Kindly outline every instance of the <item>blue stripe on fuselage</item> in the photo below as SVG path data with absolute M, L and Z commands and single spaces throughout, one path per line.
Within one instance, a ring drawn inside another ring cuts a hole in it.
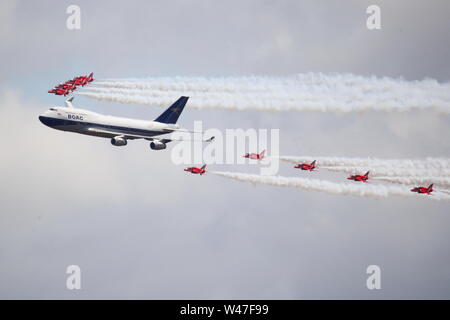
M 85 130 L 87 134 L 89 128 L 96 128 L 117 131 L 117 132 L 125 135 L 128 134 L 133 135 L 151 136 L 163 134 L 167 134 L 169 132 L 161 131 L 154 131 L 142 129 L 109 125 L 94 123 L 55 118 L 40 116 L 39 119 L 43 124 L 49 127 L 59 130 L 67 131 L 71 131 L 79 133 L 84 133 L 79 130 L 70 130 L 75 127 L 79 128 L 86 127 Z

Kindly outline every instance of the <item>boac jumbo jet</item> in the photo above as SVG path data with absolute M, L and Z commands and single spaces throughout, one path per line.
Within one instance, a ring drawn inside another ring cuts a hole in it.
M 39 120 L 45 125 L 55 129 L 111 139 L 111 144 L 115 146 L 123 146 L 127 145 L 127 140 L 142 139 L 151 141 L 150 148 L 154 150 L 160 150 L 165 149 L 168 142 L 173 141 L 173 139 L 154 138 L 156 136 L 178 131 L 183 132 L 191 132 L 180 128 L 176 123 L 189 97 L 181 97 L 157 118 L 153 121 L 149 121 L 132 119 L 103 115 L 86 110 L 73 107 L 72 103 L 73 97 L 66 101 L 66 107 L 52 107 L 43 114 L 39 116 Z M 211 137 L 203 142 L 211 142 L 215 137 Z

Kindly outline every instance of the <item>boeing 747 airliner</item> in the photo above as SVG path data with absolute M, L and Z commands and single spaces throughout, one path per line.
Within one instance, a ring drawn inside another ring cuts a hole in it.
M 151 141 L 150 148 L 154 150 L 161 150 L 166 148 L 166 144 L 174 139 L 153 138 L 156 136 L 170 133 L 175 131 L 190 132 L 180 128 L 176 123 L 189 97 L 181 97 L 157 118 L 153 121 L 149 121 L 132 119 L 102 115 L 94 112 L 74 107 L 72 103 L 73 97 L 66 101 L 66 107 L 52 107 L 43 114 L 39 116 L 40 121 L 47 126 L 59 130 L 72 132 L 111 139 L 111 144 L 115 146 L 123 146 L 127 145 L 127 140 L 140 139 L 144 139 Z M 208 142 L 212 141 L 214 137 L 203 141 Z

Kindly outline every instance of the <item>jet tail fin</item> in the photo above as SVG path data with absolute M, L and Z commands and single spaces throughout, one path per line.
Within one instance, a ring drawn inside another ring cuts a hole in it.
M 204 170 L 206 168 L 206 164 L 202 166 L 201 169 Z
M 71 97 L 65 101 L 65 103 L 66 107 L 70 108 L 74 108 L 74 104 L 73 106 L 72 102 L 74 98 L 73 96 Z
M 263 150 L 260 154 L 261 159 L 263 157 L 264 157 L 266 150 Z
M 429 185 L 428 190 L 432 190 L 433 188 L 433 183 Z
M 175 124 L 177 121 L 187 102 L 189 97 L 182 96 L 157 118 L 153 121 L 169 124 Z
M 371 171 L 367 171 L 364 176 L 368 177 L 370 172 Z
M 316 160 L 315 160 L 310 164 L 313 166 L 315 166 L 316 162 Z

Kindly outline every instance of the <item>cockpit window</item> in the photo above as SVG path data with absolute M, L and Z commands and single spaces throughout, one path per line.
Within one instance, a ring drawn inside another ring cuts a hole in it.
M 57 109 L 55 108 L 50 108 L 49 110 L 53 111 L 57 111 Z

